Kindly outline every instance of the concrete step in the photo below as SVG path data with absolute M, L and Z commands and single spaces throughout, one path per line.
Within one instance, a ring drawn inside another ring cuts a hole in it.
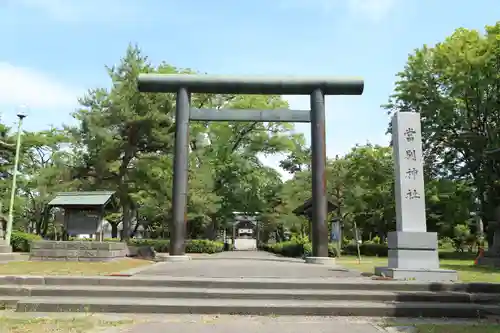
M 451 303 L 407 302 L 384 302 L 334 301 L 278 300 L 200 299 L 117 298 L 71 297 L 27 297 L 19 300 L 16 308 L 16 312 L 83 312 L 94 313 L 98 312 L 113 313 L 159 313 L 182 314 L 229 314 L 252 315 L 347 316 L 407 317 L 424 317 L 477 318 L 500 314 L 500 306 L 491 305 Z
M 386 302 L 390 301 L 407 302 L 429 302 L 462 303 L 500 304 L 500 294 L 472 294 L 460 292 L 428 292 L 384 291 L 332 290 L 312 290 L 300 289 L 296 290 L 284 289 L 236 289 L 159 287 L 121 287 L 99 286 L 33 286 L 21 287 L 13 285 L 2 285 L 0 289 L 0 296 L 21 297 L 80 297 L 137 298 L 177 298 L 200 299 L 252 299 L 283 300 L 311 300 L 326 301 L 331 300 L 360 301 L 375 301 Z
M 340 279 L 315 279 L 237 278 L 219 278 L 169 277 L 165 276 L 157 277 L 142 277 L 134 276 L 130 277 L 102 276 L 98 277 L 64 276 L 49 276 L 45 277 L 29 276 L 0 276 L 0 285 L 41 285 L 64 286 L 70 285 L 89 286 L 102 286 L 125 287 L 131 286 L 152 287 L 206 288 L 222 289 L 226 288 L 237 289 L 283 289 L 298 290 L 302 289 L 313 290 L 360 290 L 371 291 L 376 290 L 399 291 L 448 291 L 475 293 L 493 293 L 500 294 L 500 284 L 484 283 L 426 283 L 410 281 L 371 280 L 364 278 Z
M 9 309 L 15 309 L 20 298 L 23 298 L 20 296 L 8 296 L 0 295 L 0 310 Z

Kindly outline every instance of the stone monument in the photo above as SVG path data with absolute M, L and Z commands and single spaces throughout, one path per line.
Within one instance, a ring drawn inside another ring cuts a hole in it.
M 438 242 L 437 232 L 427 232 L 426 222 L 423 165 L 420 114 L 412 112 L 398 112 L 393 116 L 392 125 L 393 155 L 394 156 L 395 172 L 396 231 L 388 233 L 388 267 L 375 267 L 375 274 L 396 279 L 411 279 L 429 281 L 452 281 L 458 279 L 456 271 L 439 269 Z

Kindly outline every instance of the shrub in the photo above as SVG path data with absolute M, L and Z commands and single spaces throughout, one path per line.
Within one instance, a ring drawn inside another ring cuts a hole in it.
M 356 244 L 351 242 L 351 243 L 348 244 L 343 246 L 342 251 L 343 254 L 346 255 L 357 255 L 357 249 Z
M 388 255 L 388 246 L 385 244 L 379 244 L 366 242 L 366 243 L 361 244 L 360 249 L 361 254 L 366 256 L 370 256 L 387 257 Z
M 170 244 L 169 240 L 163 239 L 131 239 L 128 241 L 128 245 L 135 246 L 139 247 L 142 246 L 152 247 L 155 251 L 155 252 L 162 253 L 167 253 L 169 250 L 169 244 Z
M 465 224 L 458 224 L 460 225 L 455 225 L 453 231 L 454 236 L 453 239 L 453 247 L 454 247 L 456 251 L 463 251 L 464 246 L 467 245 L 468 241 L 469 241 L 471 234 L 469 226 Z
M 329 243 L 328 248 L 329 257 L 335 258 L 338 257 L 338 252 L 337 245 L 334 243 Z
M 438 245 L 440 249 L 452 249 L 454 244 L 453 240 L 451 238 L 447 237 L 444 237 L 438 240 Z
M 190 240 L 186 241 L 185 253 L 207 253 L 211 254 L 221 252 L 224 250 L 224 243 L 215 241 L 200 239 L 202 240 Z M 170 241 L 165 239 L 131 239 L 127 244 L 134 246 L 148 246 L 153 248 L 156 252 L 161 253 L 168 253 Z
M 306 257 L 312 255 L 312 245 L 307 238 L 295 238 L 291 240 L 273 244 L 267 244 L 262 246 L 262 249 L 269 252 L 281 255 L 287 257 Z M 336 244 L 329 244 L 329 257 L 336 257 L 337 253 Z
M 200 240 L 196 239 L 186 241 L 186 253 L 207 253 L 211 254 L 221 252 L 224 250 L 224 243 L 216 241 L 202 239 Z M 170 241 L 167 239 L 130 239 L 127 245 L 140 247 L 144 246 L 151 247 L 158 253 L 168 253 Z M 75 238 L 71 238 L 70 240 L 75 241 L 94 241 L 96 240 L 85 238 L 79 239 Z M 110 238 L 108 239 L 104 239 L 104 241 L 109 242 L 118 242 L 121 240 L 117 239 Z
M 388 253 L 388 248 L 387 244 L 377 244 L 371 241 L 368 241 L 360 245 L 360 254 L 364 256 L 370 256 L 387 257 Z M 344 247 L 341 251 L 346 255 L 357 255 L 357 249 L 356 244 L 352 243 Z
M 41 240 L 43 239 L 39 235 L 28 233 L 17 231 L 13 231 L 11 235 L 11 245 L 14 252 L 29 252 L 30 250 L 31 242 L 35 240 Z
M 376 236 L 370 241 L 374 244 L 381 244 L 381 240 L 379 236 Z
M 225 243 L 221 242 L 202 239 L 200 240 L 193 240 L 187 241 L 186 246 L 186 253 L 206 253 L 211 254 L 221 252 L 224 250 L 224 244 Z

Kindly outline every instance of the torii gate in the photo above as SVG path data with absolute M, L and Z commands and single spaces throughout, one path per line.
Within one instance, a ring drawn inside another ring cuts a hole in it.
M 312 247 L 313 257 L 326 258 L 328 254 L 327 200 L 326 181 L 325 110 L 325 95 L 361 95 L 365 85 L 361 78 L 324 77 L 304 77 L 288 76 L 278 77 L 198 75 L 180 74 L 140 74 L 138 78 L 138 88 L 140 92 L 161 93 L 176 93 L 174 176 L 173 183 L 172 221 L 170 233 L 170 256 L 181 258 L 185 253 L 186 216 L 188 184 L 189 121 L 250 121 L 273 122 L 311 122 L 312 169 Z M 310 110 L 265 110 L 195 109 L 190 107 L 190 93 L 233 94 L 294 95 L 310 95 Z

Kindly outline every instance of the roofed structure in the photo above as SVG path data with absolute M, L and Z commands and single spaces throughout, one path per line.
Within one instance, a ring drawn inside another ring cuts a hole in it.
M 303 204 L 293 210 L 293 213 L 298 216 L 304 216 L 308 218 L 310 221 L 312 218 L 312 198 L 311 198 L 307 200 Z M 330 197 L 327 201 L 328 206 L 327 209 L 329 213 L 335 211 L 338 207 L 333 201 Z
M 64 209 L 63 224 L 64 229 L 68 235 L 97 235 L 102 234 L 103 230 L 102 226 L 104 215 L 104 208 L 112 201 L 115 192 L 111 191 L 99 191 L 83 192 L 72 192 L 58 193 L 55 198 L 48 203 L 48 206 L 52 208 L 55 207 Z
M 99 206 L 103 207 L 110 203 L 115 193 L 114 191 L 90 191 L 86 192 L 68 192 L 58 193 L 55 198 L 48 203 L 49 206 L 54 207 L 58 207 L 62 208 L 67 207 L 86 207 Z

